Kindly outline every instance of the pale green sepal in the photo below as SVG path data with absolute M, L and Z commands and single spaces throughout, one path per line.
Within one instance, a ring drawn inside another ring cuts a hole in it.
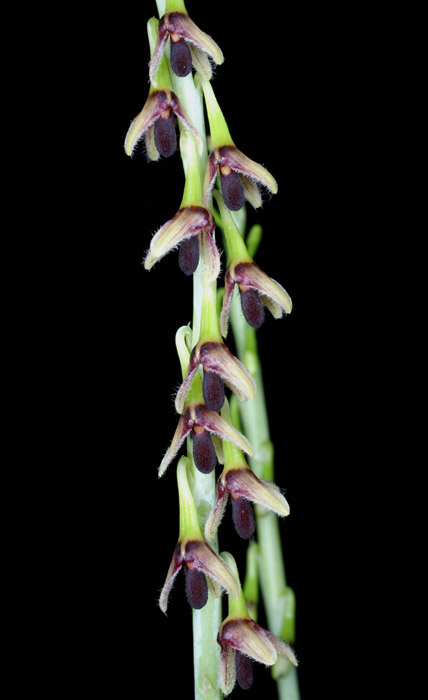
M 199 346 L 206 342 L 217 342 L 222 343 L 222 337 L 220 331 L 217 310 L 216 281 L 203 285 L 202 291 L 201 312 L 201 320 L 199 342 Z M 207 252 L 204 248 L 204 255 Z
M 254 258 L 260 245 L 263 235 L 263 227 L 259 224 L 254 224 L 250 229 L 246 238 L 246 245 L 248 253 L 252 258 Z
M 230 265 L 236 262 L 242 263 L 245 262 L 254 262 L 249 254 L 245 243 L 234 220 L 231 212 L 225 205 L 222 195 L 218 190 L 214 189 L 212 192 L 220 211 L 223 232 L 225 240 L 229 263 Z
M 180 151 L 183 162 L 186 163 L 185 184 L 183 195 L 180 208 L 202 204 L 202 186 L 198 162 L 198 154 L 194 135 L 188 131 L 182 130 L 180 137 Z M 198 143 L 199 155 L 201 152 L 201 139 Z
M 187 470 L 190 464 L 190 460 L 186 457 L 182 456 L 179 461 L 177 467 L 177 479 L 179 498 L 179 510 L 180 516 L 179 541 L 198 540 L 202 540 L 202 535 L 199 524 L 196 508 L 191 490 L 188 483 Z
M 184 0 L 165 0 L 165 9 L 164 13 L 175 12 L 173 11 L 179 12 L 183 12 L 187 14 L 187 11 L 185 5 Z
M 220 147 L 227 145 L 234 145 L 233 141 L 224 116 L 214 93 L 211 83 L 200 76 L 198 76 L 196 81 L 200 81 L 204 94 L 210 128 L 210 132 L 211 142 L 210 146 L 212 151 Z
M 236 652 L 230 645 L 224 650 L 222 650 L 219 661 L 219 684 L 222 691 L 226 696 L 230 694 L 235 686 L 236 678 L 236 668 L 235 664 Z
M 243 591 L 247 607 L 252 619 L 257 620 L 257 611 L 259 599 L 259 546 L 256 541 L 252 540 L 247 547 L 246 560 L 246 567 Z
M 248 618 L 248 613 L 242 588 L 240 584 L 240 579 L 236 561 L 232 554 L 228 550 L 220 553 L 221 558 L 224 560 L 229 568 L 233 573 L 236 579 L 239 583 L 239 594 L 237 597 L 233 598 L 229 596 L 228 603 L 229 606 L 227 619 L 236 618 Z
M 192 335 L 192 328 L 188 325 L 180 327 L 176 333 L 175 339 L 176 347 L 179 358 L 182 374 L 183 380 L 186 375 L 187 369 L 189 364 L 190 354 Z
M 167 89 L 172 90 L 172 86 L 166 61 L 164 56 L 162 56 L 159 62 L 155 78 L 156 87 L 152 82 L 150 85 L 149 95 L 154 89 Z M 157 41 L 158 35 L 159 20 L 153 16 L 147 23 L 147 31 L 150 49 L 150 56 L 152 59 L 154 52 Z
M 225 443 L 223 447 L 224 463 L 226 469 L 231 467 L 248 466 L 246 463 L 241 450 L 235 445 L 231 443 Z M 231 409 L 229 401 L 225 399 L 223 406 L 221 410 L 221 415 L 224 420 L 231 425 L 235 425 L 232 419 Z M 237 430 L 241 430 L 241 426 L 237 426 Z
M 295 641 L 295 620 L 296 600 L 294 590 L 290 587 L 286 585 L 281 595 L 280 604 L 284 611 L 283 614 L 283 620 L 280 637 L 292 645 Z

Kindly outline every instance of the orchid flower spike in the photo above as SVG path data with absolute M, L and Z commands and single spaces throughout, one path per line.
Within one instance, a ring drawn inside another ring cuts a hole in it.
M 157 89 L 151 83 L 148 97 L 141 111 L 132 121 L 125 138 L 125 151 L 127 155 L 132 156 L 139 141 L 144 138 L 148 160 L 157 161 L 160 156 L 167 158 L 173 155 L 177 148 L 177 139 L 175 119 L 177 117 L 183 126 L 193 134 L 198 146 L 198 152 L 202 153 L 203 145 L 202 140 L 197 130 L 193 125 L 183 109 L 177 95 L 173 92 L 167 67 L 163 57 L 157 72 Z M 152 17 L 148 23 L 147 28 L 150 44 L 152 51 L 154 38 L 157 34 L 158 20 Z
M 208 585 L 216 596 L 220 594 L 218 587 L 227 591 L 232 598 L 236 598 L 239 594 L 239 585 L 234 574 L 227 564 L 203 539 L 200 529 L 196 508 L 187 478 L 188 458 L 183 456 L 180 460 L 177 467 L 177 478 L 179 497 L 179 519 L 180 524 L 179 537 L 160 596 L 159 603 L 161 610 L 166 614 L 169 594 L 175 579 L 180 570 L 184 567 L 186 598 L 193 609 L 200 609 L 206 604 L 208 597 Z
M 255 383 L 246 367 L 238 358 L 234 356 L 224 343 L 220 332 L 216 301 L 216 284 L 215 282 L 202 286 L 201 321 L 199 339 L 190 354 L 188 366 L 182 383 L 176 395 L 175 406 L 178 413 L 182 413 L 185 401 L 191 385 L 199 367 L 203 367 L 203 397 L 205 405 L 210 411 L 219 411 L 223 405 L 225 397 L 223 383 L 232 390 L 240 401 L 254 398 L 255 392 Z
M 204 185 L 204 202 L 208 201 L 219 171 L 222 195 L 225 203 L 229 209 L 235 211 L 241 209 L 246 200 L 255 208 L 261 207 L 262 201 L 261 193 L 259 187 L 265 187 L 273 194 L 277 193 L 278 187 L 275 179 L 263 166 L 250 159 L 235 146 L 229 131 L 227 124 L 214 93 L 211 82 L 201 79 L 201 83 L 204 93 L 210 127 L 211 151 L 209 156 Z
M 219 685 L 225 695 L 230 695 L 237 681 L 241 688 L 249 689 L 253 682 L 253 672 L 252 665 L 254 661 L 272 667 L 280 654 L 292 664 L 297 667 L 297 659 L 291 647 L 279 637 L 261 626 L 253 620 L 248 612 L 242 589 L 239 597 L 232 599 L 229 595 L 229 613 L 220 628 L 217 639 L 221 649 L 219 665 Z M 232 555 L 224 551 L 221 555 L 235 575 L 239 579 L 236 563 Z
M 224 60 L 222 51 L 213 39 L 199 28 L 187 13 L 183 0 L 166 0 L 166 11 L 159 23 L 157 40 L 149 68 L 150 81 L 156 85 L 156 76 L 159 63 L 165 51 L 168 38 L 170 38 L 170 62 L 173 72 L 179 77 L 184 77 L 191 73 L 192 67 L 206 79 L 210 80 L 212 76 L 211 60 L 214 64 L 222 64 Z
M 292 302 L 286 290 L 275 280 L 271 278 L 257 265 L 249 254 L 244 241 L 228 208 L 217 190 L 213 190 L 214 197 L 219 207 L 228 258 L 228 267 L 226 273 L 222 308 L 220 316 L 220 327 L 223 338 L 227 336 L 229 315 L 233 292 L 236 284 L 239 289 L 243 314 L 250 327 L 259 328 L 265 320 L 264 306 L 266 306 L 275 319 L 281 318 L 283 314 L 291 314 Z
M 162 258 L 173 249 L 180 246 L 179 263 L 181 270 L 187 275 L 193 274 L 199 262 L 199 236 L 212 251 L 212 255 L 219 260 L 219 254 L 213 238 L 215 227 L 215 221 L 211 212 L 202 202 L 202 193 L 198 165 L 198 157 L 195 141 L 190 133 L 183 131 L 180 138 L 180 147 L 187 166 L 185 184 L 183 196 L 179 209 L 172 219 L 163 224 L 153 237 L 144 261 L 145 268 L 149 270 Z
M 251 502 L 270 510 L 282 518 L 290 514 L 289 505 L 278 487 L 270 481 L 258 478 L 247 464 L 241 450 L 236 446 L 229 443 L 223 445 L 224 468 L 217 482 L 217 498 L 205 526 L 205 537 L 210 542 L 215 536 L 229 499 L 232 503 L 232 518 L 236 532 L 242 539 L 248 539 L 253 536 L 255 529 L 255 522 Z M 221 412 L 223 419 L 232 425 L 232 419 L 227 400 Z

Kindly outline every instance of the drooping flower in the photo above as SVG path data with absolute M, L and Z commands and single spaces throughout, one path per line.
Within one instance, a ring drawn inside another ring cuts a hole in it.
M 220 628 L 217 639 L 221 649 L 219 665 L 219 685 L 225 695 L 229 695 L 232 691 L 237 680 L 242 688 L 247 689 L 252 686 L 252 662 L 258 662 L 268 666 L 273 666 L 277 660 L 279 653 L 293 665 L 297 667 L 297 659 L 291 647 L 279 637 L 261 626 L 251 618 L 247 609 L 243 594 L 241 589 L 240 596 L 233 599 L 229 596 L 229 613 Z M 232 555 L 227 552 L 221 554 L 239 581 L 236 563 Z
M 203 392 L 205 405 L 213 411 L 220 410 L 224 402 L 224 393 L 223 382 L 232 390 L 240 401 L 254 398 L 255 388 L 254 381 L 243 363 L 235 357 L 223 342 L 217 341 L 206 341 L 198 343 L 191 353 L 188 369 L 183 382 L 176 396 L 176 410 L 181 413 L 186 395 L 195 374 L 199 366 L 203 366 Z
M 239 595 L 239 585 L 233 572 L 226 563 L 203 539 L 200 529 L 196 508 L 187 478 L 187 469 L 189 462 L 188 457 L 181 457 L 177 467 L 177 479 L 179 495 L 179 512 L 180 524 L 179 537 L 159 599 L 159 604 L 162 611 L 166 614 L 169 594 L 178 573 L 184 568 L 186 580 L 186 596 L 189 603 L 194 609 L 201 609 L 207 603 L 209 586 L 215 595 L 219 594 L 218 587 L 223 588 L 233 599 Z
M 193 456 L 197 469 L 203 473 L 210 473 L 215 467 L 218 459 L 222 462 L 222 441 L 231 442 L 239 446 L 242 451 L 250 455 L 254 454 L 247 438 L 215 412 L 209 409 L 204 403 L 202 384 L 202 379 L 199 373 L 195 373 L 185 400 L 175 433 L 170 445 L 163 458 L 158 471 L 159 477 L 161 477 L 178 452 L 185 439 L 188 437 L 192 440 Z M 179 328 L 176 334 L 176 345 L 183 377 L 185 376 L 189 361 L 191 337 L 192 333 L 188 326 Z
M 179 77 L 185 77 L 191 72 L 192 66 L 205 78 L 209 80 L 212 76 L 211 60 L 216 65 L 222 64 L 224 59 L 221 49 L 211 37 L 200 29 L 188 15 L 183 0 L 168 0 L 166 6 L 166 11 L 159 23 L 158 37 L 149 68 L 150 79 L 156 86 L 156 75 L 159 63 L 164 53 L 169 36 L 170 39 L 170 62 L 173 72 Z
M 139 141 L 144 138 L 148 158 L 153 161 L 158 160 L 160 156 L 169 157 L 175 153 L 177 146 L 177 139 L 175 118 L 178 118 L 183 126 L 192 133 L 196 141 L 199 154 L 203 148 L 203 143 L 199 133 L 188 117 L 177 96 L 173 91 L 167 67 L 163 58 L 158 64 L 156 89 L 153 83 L 151 83 L 147 99 L 141 111 L 132 121 L 125 138 L 125 151 L 127 155 L 132 156 Z M 147 29 L 151 48 L 153 52 L 155 37 L 157 37 L 158 20 L 152 17 L 147 24 Z
M 213 190 L 214 197 L 219 207 L 228 258 L 228 266 L 226 271 L 222 309 L 220 316 L 220 327 L 223 338 L 227 336 L 229 315 L 233 292 L 236 284 L 240 293 L 242 311 L 247 322 L 254 328 L 259 328 L 265 320 L 264 306 L 266 306 L 275 319 L 281 318 L 283 314 L 291 314 L 292 306 L 291 300 L 285 289 L 275 280 L 270 277 L 257 265 L 249 254 L 244 241 L 228 208 L 217 190 Z
M 143 109 L 131 123 L 125 139 L 125 151 L 127 155 L 131 156 L 140 140 L 144 137 L 148 156 L 150 160 L 158 160 L 159 156 L 169 157 L 175 153 L 177 146 L 177 138 L 174 114 L 193 135 L 197 141 L 199 149 L 201 141 L 199 134 L 187 116 L 174 92 L 170 89 L 151 90 Z
M 184 410 L 179 419 L 177 427 L 170 445 L 163 458 L 158 471 L 159 477 L 163 475 L 168 466 L 177 454 L 185 439 L 189 436 L 193 439 L 193 453 L 196 466 L 202 473 L 209 473 L 215 468 L 216 462 L 215 445 L 212 444 L 211 436 L 218 436 L 221 440 L 235 444 L 244 452 L 251 456 L 253 452 L 250 444 L 244 436 L 215 412 L 208 409 L 203 403 L 192 402 L 185 405 Z M 200 376 L 196 375 L 193 381 L 198 381 Z
M 282 315 L 291 313 L 292 307 L 291 299 L 284 288 L 275 280 L 271 279 L 253 260 L 229 265 L 228 269 L 225 275 L 225 282 L 222 311 L 220 317 L 220 325 L 223 336 L 227 336 L 228 320 L 232 295 L 235 285 L 239 287 L 242 311 L 247 322 L 254 328 L 258 328 L 263 324 L 265 317 L 263 306 L 266 306 L 274 318 L 279 319 Z
M 149 270 L 170 251 L 180 246 L 179 263 L 182 270 L 186 275 L 192 274 L 198 265 L 199 259 L 199 234 L 203 245 L 208 247 L 216 264 L 213 274 L 217 274 L 220 266 L 218 250 L 213 237 L 215 229 L 215 220 L 210 210 L 202 202 L 201 184 L 198 167 L 198 156 L 195 145 L 195 141 L 190 133 L 183 131 L 180 138 L 180 146 L 182 153 L 186 155 L 187 168 L 184 191 L 181 203 L 177 213 L 160 228 L 151 239 L 150 246 L 144 261 L 145 268 Z
M 257 477 L 247 463 L 241 450 L 235 445 L 229 443 L 223 445 L 223 455 L 224 467 L 217 483 L 217 492 L 216 501 L 206 522 L 205 529 L 205 536 L 209 542 L 213 539 L 223 516 L 228 502 L 232 502 L 232 516 L 235 529 L 238 535 L 244 539 L 249 539 L 254 535 L 255 523 L 251 503 L 254 503 L 275 513 L 282 518 L 289 515 L 290 510 L 287 501 L 278 487 L 269 480 Z M 231 416 L 228 403 L 226 401 L 221 413 L 225 421 L 232 424 Z
M 277 182 L 268 170 L 248 157 L 237 148 L 231 137 L 228 127 L 213 90 L 210 82 L 202 79 L 201 82 L 204 93 L 210 127 L 211 151 L 209 156 L 204 185 L 204 202 L 208 201 L 217 177 L 219 174 L 222 195 L 226 206 L 231 210 L 236 211 L 242 208 L 246 200 L 257 209 L 262 203 L 260 187 L 265 187 L 274 195 L 278 189 Z
M 220 331 L 216 301 L 216 285 L 214 280 L 202 286 L 201 317 L 199 339 L 190 354 L 188 365 L 181 385 L 176 396 L 175 405 L 178 413 L 182 413 L 185 400 L 194 377 L 199 367 L 203 367 L 203 392 L 204 402 L 208 409 L 215 411 L 221 410 L 224 400 L 224 390 L 223 383 L 232 390 L 240 401 L 253 398 L 255 393 L 255 385 L 254 381 L 244 364 L 232 354 L 223 341 Z
M 186 206 L 182 205 L 172 219 L 163 224 L 153 237 L 151 241 L 150 246 L 144 261 L 144 265 L 145 269 L 149 270 L 168 253 L 182 244 L 186 244 L 190 239 L 197 241 L 197 236 L 204 231 L 207 236 L 212 236 L 215 226 L 211 212 L 206 207 L 191 204 Z M 186 274 L 190 274 L 190 270 L 194 271 L 193 268 L 199 260 L 199 252 L 194 252 L 192 256 L 191 264 L 187 255 L 182 255 L 180 259 L 180 264 L 183 270 Z

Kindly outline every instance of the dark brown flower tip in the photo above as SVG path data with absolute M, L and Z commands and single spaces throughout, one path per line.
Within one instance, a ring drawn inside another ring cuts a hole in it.
M 154 136 L 156 148 L 161 156 L 166 158 L 172 156 L 175 152 L 177 148 L 177 139 L 175 121 L 170 109 L 168 109 L 159 117 L 155 123 L 154 130 Z
M 184 39 L 172 34 L 171 37 L 171 42 L 170 61 L 173 72 L 179 77 L 186 77 L 191 72 L 192 66 L 192 59 L 189 47 L 187 43 Z
M 262 302 L 258 293 L 255 289 L 250 288 L 248 289 L 240 290 L 241 304 L 244 316 L 248 324 L 254 328 L 259 328 L 263 325 L 265 318 L 265 314 Z
M 178 260 L 181 271 L 188 276 L 192 275 L 195 271 L 199 262 L 199 245 L 198 236 L 194 236 L 184 240 L 180 244 Z
M 223 383 L 219 375 L 214 372 L 208 371 L 204 368 L 203 377 L 203 391 L 204 401 L 207 408 L 213 411 L 219 411 L 223 405 L 225 396 Z
M 192 608 L 196 609 L 200 609 L 204 607 L 208 598 L 208 587 L 205 575 L 197 569 L 186 566 L 185 571 L 185 589 L 187 601 Z
M 253 681 L 253 665 L 251 659 L 237 650 L 235 658 L 236 678 L 238 683 L 241 688 L 245 690 L 251 688 Z
M 217 457 L 213 442 L 209 433 L 203 429 L 199 432 L 194 429 L 192 433 L 193 443 L 193 455 L 196 467 L 201 473 L 208 474 L 214 470 L 217 462 Z
M 221 189 L 224 202 L 230 211 L 236 211 L 242 208 L 245 202 L 245 196 L 243 186 L 237 173 L 232 170 L 227 166 L 222 166 L 220 169 L 220 175 Z
M 238 535 L 243 539 L 248 539 L 253 536 L 255 529 L 255 521 L 252 507 L 249 501 L 243 498 L 239 497 L 237 498 L 232 498 L 232 516 L 235 529 Z

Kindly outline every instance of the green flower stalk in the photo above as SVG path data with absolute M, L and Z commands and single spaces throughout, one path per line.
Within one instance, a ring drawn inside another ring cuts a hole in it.
M 245 577 L 243 589 L 244 597 L 248 610 L 253 620 L 257 621 L 259 598 L 259 578 L 258 569 L 259 547 L 256 541 L 252 540 L 247 547 Z M 282 636 L 287 640 L 289 639 L 283 635 Z

